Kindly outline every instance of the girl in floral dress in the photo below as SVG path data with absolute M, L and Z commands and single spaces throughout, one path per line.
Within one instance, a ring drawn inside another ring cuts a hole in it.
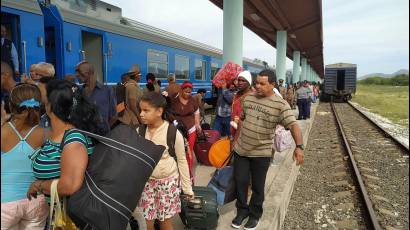
M 167 117 L 166 108 L 167 104 L 165 99 L 160 93 L 154 92 L 149 92 L 144 94 L 140 102 L 140 115 L 142 122 L 146 126 L 145 138 L 153 142 L 158 145 L 162 145 L 166 147 L 161 159 L 155 168 L 151 176 L 146 184 L 139 203 L 139 207 L 142 211 L 147 224 L 147 230 L 154 230 L 154 220 L 159 219 L 161 229 L 173 229 L 171 220 L 173 216 L 181 212 L 180 187 L 188 197 L 193 197 L 193 194 L 187 160 L 186 159 L 184 143 L 183 137 L 180 132 L 177 132 L 175 143 L 175 151 L 177 162 L 174 159 L 168 152 L 167 137 L 168 126 L 173 124 L 167 121 Z

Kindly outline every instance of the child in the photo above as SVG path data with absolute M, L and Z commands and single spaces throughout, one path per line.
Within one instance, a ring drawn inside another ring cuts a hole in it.
M 154 230 L 154 220 L 159 219 L 161 229 L 172 229 L 172 217 L 181 211 L 180 190 L 179 185 L 180 183 L 184 194 L 193 197 L 193 194 L 187 160 L 186 160 L 183 136 L 177 131 L 175 142 L 175 151 L 177 162 L 174 159 L 168 152 L 167 137 L 168 126 L 173 124 L 168 121 L 168 116 L 166 110 L 167 105 L 166 100 L 160 93 L 154 92 L 148 92 L 143 95 L 139 104 L 140 108 L 140 115 L 142 123 L 146 126 L 145 138 L 153 142 L 158 145 L 162 145 L 166 147 L 161 159 L 155 168 L 150 178 L 146 184 L 139 203 L 139 207 L 142 211 L 147 224 L 147 230 Z

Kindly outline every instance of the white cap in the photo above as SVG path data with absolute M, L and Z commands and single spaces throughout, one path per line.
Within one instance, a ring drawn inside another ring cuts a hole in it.
M 248 81 L 251 86 L 252 84 L 252 77 L 250 72 L 248 71 L 243 71 L 239 73 L 238 76 L 238 77 L 242 77 L 244 78 Z

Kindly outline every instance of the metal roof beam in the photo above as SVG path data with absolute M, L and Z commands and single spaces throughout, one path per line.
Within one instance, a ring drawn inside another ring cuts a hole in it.
M 297 26 L 292 27 L 289 31 L 291 33 L 293 33 L 304 28 L 312 25 L 321 21 L 321 20 L 316 17 L 313 18 L 302 24 Z
M 282 30 L 284 29 L 280 22 L 277 19 L 271 12 L 268 6 L 265 4 L 260 0 L 256 0 L 252 1 L 247 1 L 250 5 L 251 3 L 256 10 L 257 8 L 257 12 L 263 14 L 257 16 L 262 16 L 277 30 Z

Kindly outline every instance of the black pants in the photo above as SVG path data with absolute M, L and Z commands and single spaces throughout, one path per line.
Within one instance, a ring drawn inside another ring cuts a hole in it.
M 297 102 L 299 112 L 298 119 L 305 119 L 310 117 L 310 112 L 308 115 L 308 99 L 298 99 Z
M 237 213 L 240 215 L 248 215 L 255 218 L 260 219 L 263 212 L 264 192 L 266 175 L 270 164 L 271 157 L 243 157 L 235 153 L 234 156 L 234 178 L 236 186 L 236 191 L 237 199 L 236 203 Z M 251 199 L 249 205 L 247 203 L 249 180 L 250 176 L 252 181 L 252 194 Z
M 306 118 L 310 118 L 311 103 L 310 99 L 308 99 L 306 105 Z

